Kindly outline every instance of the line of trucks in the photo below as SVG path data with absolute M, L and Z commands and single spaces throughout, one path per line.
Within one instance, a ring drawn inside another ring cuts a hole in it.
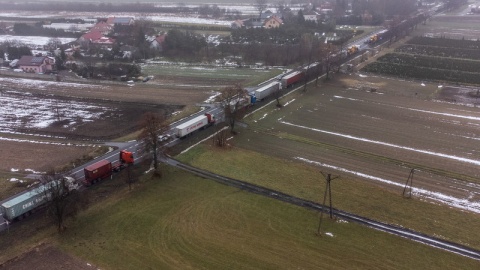
M 20 220 L 27 217 L 48 202 L 48 197 L 52 189 L 57 188 L 59 184 L 65 185 L 65 192 L 70 191 L 77 190 L 83 185 L 71 177 L 65 175 L 63 181 L 58 179 L 45 183 L 39 185 L 31 189 L 16 195 L 4 201 L 0 206 L 0 213 L 3 217 L 5 219 L 11 222 L 15 220 Z M 118 172 L 130 164 L 134 164 L 134 158 L 133 153 L 122 149 L 119 154 L 119 159 L 114 162 L 113 163 L 107 160 L 102 160 L 84 168 L 84 175 L 83 186 L 89 186 L 98 182 L 104 179 L 110 178 L 114 172 Z
M 246 107 L 256 103 L 258 101 L 260 101 L 280 90 L 288 88 L 301 81 L 308 73 L 319 65 L 319 63 L 314 63 L 297 71 L 290 72 L 282 77 L 277 81 L 271 82 L 261 86 L 254 90 L 249 91 L 248 95 L 240 98 L 240 107 Z M 214 124 L 216 120 L 212 114 L 206 113 L 206 114 L 198 116 L 186 122 L 174 127 L 174 135 L 179 138 L 184 138 L 186 137 L 195 131 L 205 128 Z M 234 100 L 231 105 L 232 107 L 238 100 Z
M 59 182 L 42 184 L 32 189 L 14 196 L 4 201 L 0 205 L 0 213 L 6 220 L 11 221 L 22 219 L 32 213 L 47 202 L 49 188 L 55 187 L 60 181 Z M 118 172 L 127 166 L 134 163 L 134 158 L 133 153 L 125 150 L 119 151 L 119 158 L 114 163 L 104 159 L 84 168 L 84 181 L 80 184 L 72 177 L 65 176 L 65 182 L 69 191 L 75 189 L 79 189 L 82 185 L 87 187 L 108 178 L 111 178 L 114 172 Z M 317 68 L 320 63 L 314 63 L 298 70 L 293 71 L 284 75 L 276 81 L 268 83 L 255 89 L 250 91 L 247 96 L 242 98 L 241 106 L 245 107 L 264 99 L 277 91 L 291 87 L 300 82 L 308 76 L 313 69 Z M 197 130 L 205 128 L 215 123 L 215 119 L 212 114 L 206 113 L 174 127 L 176 137 L 183 138 Z
M 314 71 L 319 68 L 321 64 L 316 62 L 297 70 L 295 70 L 283 75 L 283 76 L 277 78 L 277 81 L 270 82 L 259 87 L 255 89 L 248 91 L 248 95 L 240 102 L 241 106 L 246 107 L 254 104 L 257 102 L 262 100 L 278 91 L 289 88 L 299 83 L 304 81 L 305 77 L 309 77 L 310 75 L 315 73 Z

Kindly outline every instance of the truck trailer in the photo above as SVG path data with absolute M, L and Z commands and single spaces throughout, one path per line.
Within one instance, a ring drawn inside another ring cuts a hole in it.
M 113 163 L 107 160 L 102 160 L 98 162 L 88 166 L 84 168 L 84 177 L 85 175 L 84 183 L 87 187 L 102 180 L 112 176 L 113 172 L 117 172 L 121 170 L 130 164 L 134 164 L 134 158 L 133 153 L 122 149 L 119 153 L 119 157 L 118 161 Z
M 304 72 L 300 71 L 296 71 L 284 76 L 281 80 L 282 88 L 284 89 L 289 87 L 295 83 L 299 82 L 304 76 Z
M 259 88 L 255 90 L 255 94 L 256 100 L 262 100 L 266 97 L 279 90 L 280 84 L 277 82 L 273 82 Z
M 100 161 L 95 163 L 84 168 L 84 177 L 85 175 L 84 183 L 87 187 L 98 182 L 101 180 L 111 177 L 113 172 L 113 167 L 111 162 L 107 160 L 102 160 Z
M 212 124 L 215 122 L 214 116 L 210 114 L 206 113 L 206 114 L 199 116 L 196 117 L 184 123 L 179 125 L 174 128 L 175 132 L 175 135 L 179 138 L 183 138 L 195 131 L 199 129 L 203 128 Z
M 13 221 L 16 219 L 21 219 L 28 216 L 38 208 L 46 203 L 49 195 L 50 190 L 56 188 L 60 185 L 62 185 L 62 180 L 53 180 L 53 181 L 43 184 L 33 189 L 13 197 L 6 201 L 0 205 L 0 210 L 3 217 L 9 221 Z M 75 190 L 80 187 L 72 177 L 64 177 L 66 188 L 70 191 Z

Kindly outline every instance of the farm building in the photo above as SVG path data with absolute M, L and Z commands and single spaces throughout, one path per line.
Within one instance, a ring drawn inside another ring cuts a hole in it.
M 22 56 L 17 63 L 18 67 L 24 71 L 24 72 L 35 73 L 44 73 L 52 70 L 53 66 L 55 63 L 54 59 L 52 58 L 47 57 L 43 56 L 38 57 L 34 56 Z
M 109 17 L 107 20 L 107 24 L 114 25 L 116 24 L 121 25 L 133 25 L 134 23 L 134 18 L 132 17 Z
M 104 21 L 101 21 L 96 24 L 90 29 L 90 32 L 98 32 L 104 34 L 102 35 L 106 35 L 109 34 L 112 30 L 113 32 L 113 25 L 109 24 L 108 23 Z

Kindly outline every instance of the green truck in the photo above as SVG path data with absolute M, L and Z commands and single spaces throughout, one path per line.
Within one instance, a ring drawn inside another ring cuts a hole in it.
M 10 198 L 3 202 L 0 206 L 0 212 L 3 217 L 9 221 L 19 220 L 30 215 L 37 208 L 45 204 L 49 195 L 49 190 L 59 186 L 63 182 L 60 180 L 54 180 L 54 181 L 44 184 L 20 194 L 14 196 Z M 66 187 L 69 191 L 74 190 L 80 187 L 72 177 L 65 177 L 65 181 Z

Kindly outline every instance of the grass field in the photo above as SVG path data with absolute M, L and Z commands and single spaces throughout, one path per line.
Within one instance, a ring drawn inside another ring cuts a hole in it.
M 282 99 L 283 109 L 278 109 L 272 104 L 254 113 L 245 120 L 247 128 L 237 127 L 238 135 L 229 141 L 233 146 L 222 151 L 203 144 L 179 157 L 196 166 L 319 202 L 323 199 L 325 183 L 320 171 L 341 177 L 333 181 L 333 207 L 423 232 L 480 249 L 480 236 L 473 230 L 480 226 L 479 214 L 440 203 L 418 190 L 425 190 L 459 199 L 468 205 L 474 205 L 480 198 L 478 191 L 480 151 L 474 147 L 478 141 L 480 112 L 475 107 L 438 101 L 438 97 L 446 92 L 443 87 L 427 82 L 408 82 L 376 77 L 352 75 L 335 75 L 335 79 L 316 88 L 310 87 L 306 93 L 298 92 Z M 101 269 L 371 269 L 478 269 L 479 262 L 353 224 L 325 219 L 322 238 L 315 235 L 318 219 L 318 213 L 214 183 L 165 166 L 164 179 L 152 179 L 145 175 L 130 193 L 121 176 L 86 190 L 95 204 L 69 225 L 67 232 L 58 236 L 42 218 L 23 223 L 0 237 L 0 263 L 44 243 L 59 249 Z M 191 85 L 222 85 L 227 82 L 240 81 L 255 75 L 222 73 L 221 77 L 232 77 L 219 82 L 214 71 L 173 69 L 149 70 L 164 78 L 130 88 L 125 86 L 94 87 L 73 91 L 58 86 L 37 90 L 62 96 L 74 95 L 80 98 L 107 99 L 168 104 L 194 104 L 209 95 L 204 88 L 197 89 Z M 403 186 L 411 168 L 416 168 L 413 199 L 401 198 Z M 159 86 L 179 79 L 185 83 L 184 89 Z M 44 257 L 43 262 L 48 270 L 57 265 L 58 258 Z M 25 257 L 28 266 L 16 269 L 36 269 L 39 265 Z M 254 78 L 260 81 L 274 75 L 265 73 Z M 396 184 L 373 181 L 372 178 L 388 180 Z
M 40 245 L 52 245 L 68 253 L 63 256 L 47 254 L 41 260 L 29 257 L 2 265 L 8 269 L 51 269 L 60 265 L 72 267 L 72 255 L 84 265 L 90 264 L 102 269 L 316 269 L 324 268 L 333 269 L 355 268 L 360 269 L 437 269 L 454 268 L 461 265 L 463 269 L 476 269 L 478 262 L 348 222 L 323 219 L 321 237 L 317 236 L 318 213 L 235 189 L 165 166 L 163 179 L 153 179 L 146 174 L 130 193 L 120 176 L 87 190 L 87 194 L 96 203 L 73 222 L 68 223 L 69 228 L 64 234 L 57 235 L 44 219 L 31 220 L 0 237 L 0 262 L 31 249 L 38 250 Z
M 270 199 L 247 193 L 169 168 L 165 170 L 164 178 L 147 180 L 137 185 L 134 191 L 129 193 L 122 192 L 93 207 L 79 217 L 76 224 L 57 240 L 63 249 L 102 269 L 294 269 L 342 269 L 354 267 L 358 269 L 376 269 L 448 268 L 460 265 L 465 269 L 474 269 L 479 263 L 468 259 L 350 223 L 334 222 L 327 219 L 323 225 L 323 237 L 315 236 L 318 219 L 317 213 Z
M 473 206 L 480 198 L 476 192 L 480 179 L 477 166 L 413 151 L 417 149 L 429 149 L 437 153 L 447 152 L 459 156 L 465 156 L 478 161 L 480 153 L 471 149 L 475 139 L 460 140 L 461 134 L 471 134 L 477 132 L 476 121 L 457 122 L 450 118 L 448 111 L 456 111 L 466 115 L 478 116 L 480 112 L 474 108 L 427 101 L 434 98 L 437 87 L 422 86 L 419 82 L 397 82 L 387 79 L 347 76 L 339 77 L 335 84 L 324 84 L 319 89 L 310 88 L 307 93 L 299 92 L 285 97 L 282 101 L 286 106 L 279 110 L 272 104 L 248 117 L 246 121 L 248 128 L 237 128 L 239 134 L 230 142 L 235 148 L 225 151 L 201 147 L 180 157 L 185 161 L 199 167 L 319 202 L 323 196 L 325 183 L 320 171 L 341 177 L 333 182 L 334 206 L 341 209 L 466 244 L 480 249 L 480 237 L 471 234 L 470 228 L 480 226 L 478 215 L 433 202 L 438 199 L 419 190 L 423 189 L 457 198 Z M 403 188 L 411 168 L 416 168 L 414 187 L 419 189 L 412 200 L 402 198 Z M 435 116 L 434 112 L 444 112 L 445 116 Z M 378 90 L 373 93 L 369 91 L 371 86 Z
M 154 62 L 143 65 L 141 70 L 147 74 L 155 76 L 153 83 L 166 84 L 167 82 L 177 82 L 178 86 L 179 87 L 184 87 L 193 86 L 213 89 L 239 83 L 245 86 L 253 86 L 265 81 L 282 73 L 282 70 L 278 69 L 257 69 L 229 67 L 202 66 L 190 65 L 168 65 L 160 65 Z

